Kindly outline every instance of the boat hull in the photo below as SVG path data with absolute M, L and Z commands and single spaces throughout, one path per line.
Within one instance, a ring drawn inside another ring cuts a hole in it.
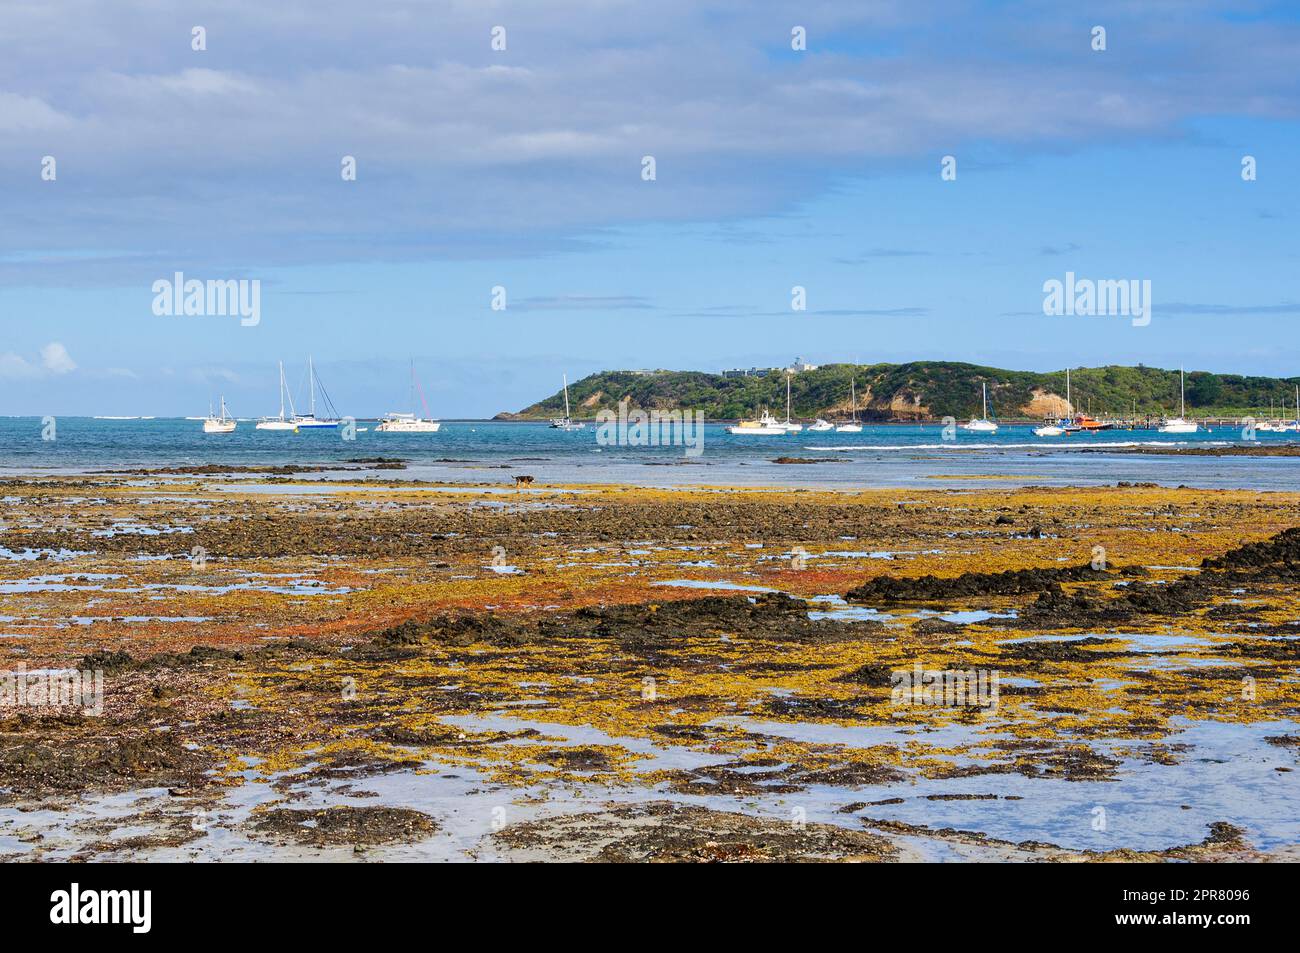
M 436 421 L 384 421 L 375 428 L 376 432 L 389 433 L 437 433 L 440 428 L 440 422 Z

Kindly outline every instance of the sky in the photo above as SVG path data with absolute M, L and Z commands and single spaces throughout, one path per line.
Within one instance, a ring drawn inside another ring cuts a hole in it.
M 200 414 L 221 394 L 237 416 L 276 413 L 278 360 L 301 399 L 309 353 L 341 413 L 362 416 L 407 408 L 412 360 L 435 416 L 484 417 L 525 406 L 596 370 L 635 368 L 718 370 L 737 366 L 945 359 L 1036 371 L 1111 363 L 1278 375 L 1299 375 L 1300 3 L 1198 0 L 1087 3 L 554 0 L 539 2 L 353 0 L 116 0 L 6 0 L 0 7 L 0 414 Z M 1141 327 L 1123 315 L 1044 315 L 1044 283 L 1070 273 L 1094 280 L 1151 281 L 1151 322 Z M 155 281 L 185 279 L 260 282 L 258 323 L 226 315 L 155 314 Z M 806 309 L 793 309 L 793 288 L 804 288 Z

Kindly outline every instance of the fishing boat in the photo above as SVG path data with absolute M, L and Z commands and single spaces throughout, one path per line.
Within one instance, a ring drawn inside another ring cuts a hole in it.
M 585 423 L 579 422 L 575 423 L 571 417 L 568 391 L 567 386 L 567 373 L 563 377 L 563 388 L 565 409 L 564 418 L 555 418 L 550 421 L 550 427 L 554 429 L 559 429 L 565 431 L 579 431 L 585 429 Z
M 418 394 L 426 416 L 422 418 L 415 413 L 391 413 L 385 416 L 376 428 L 376 432 L 389 433 L 436 433 L 440 428 L 440 422 L 432 418 L 428 405 L 416 375 L 413 360 L 411 366 L 411 400 L 414 407 L 414 396 Z
M 255 429 L 273 431 L 288 431 L 297 432 L 298 426 L 292 418 L 296 413 L 293 407 L 291 394 L 288 395 L 289 405 L 291 416 L 286 416 L 285 409 L 285 400 L 289 390 L 285 377 L 283 362 L 279 363 L 279 387 L 280 407 L 279 416 L 273 418 L 263 417 L 255 424 Z
M 1065 435 L 1069 432 L 1067 428 L 1070 414 L 1072 412 L 1070 388 L 1070 371 L 1067 367 L 1066 374 L 1067 394 L 1065 404 L 1065 415 L 1057 418 L 1056 420 L 1048 419 L 1040 426 L 1033 429 L 1035 435 L 1041 437 L 1052 437 Z
M 295 414 L 292 419 L 294 424 L 300 429 L 330 429 L 337 428 L 340 422 L 335 412 L 331 401 L 322 383 L 320 388 L 326 407 L 331 411 L 330 415 L 323 418 L 316 417 L 316 391 L 318 384 L 318 378 L 314 372 L 314 362 L 309 355 L 309 411 L 307 415 Z
M 764 407 L 756 420 L 741 420 L 736 424 L 726 428 L 728 432 L 734 435 L 785 435 L 789 433 L 784 424 L 772 416 Z
M 988 418 L 987 397 L 987 383 L 982 383 L 982 415 L 979 419 L 973 418 L 967 423 L 960 428 L 969 432 L 995 434 L 998 430 L 998 425 Z
M 817 418 L 813 424 L 809 425 L 807 429 L 811 432 L 826 432 L 834 430 L 834 425 L 821 418 Z
M 1178 417 L 1166 420 L 1158 429 L 1158 433 L 1173 434 L 1183 434 L 1196 433 L 1199 428 L 1197 424 L 1185 419 L 1185 395 L 1184 372 L 1180 367 L 1180 413 Z
M 787 372 L 787 413 L 785 422 L 782 425 L 787 432 L 795 433 L 800 432 L 804 429 L 802 424 L 792 422 L 791 415 L 791 376 Z
M 220 401 L 220 416 L 214 416 L 210 410 L 209 415 L 203 420 L 203 429 L 204 433 L 219 434 L 233 433 L 237 426 L 237 422 L 229 416 L 223 395 Z
M 835 431 L 839 433 L 860 433 L 863 427 L 857 422 L 856 415 L 856 401 L 855 378 L 851 378 L 851 422 L 846 424 L 840 424 L 835 427 Z

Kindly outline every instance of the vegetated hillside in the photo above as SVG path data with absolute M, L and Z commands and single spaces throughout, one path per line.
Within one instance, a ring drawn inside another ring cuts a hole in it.
M 1065 372 L 1037 373 L 942 361 L 919 361 L 902 364 L 828 365 L 791 375 L 792 413 L 797 418 L 847 418 L 850 408 L 850 380 L 856 381 L 859 418 L 871 421 L 930 419 L 950 415 L 960 420 L 980 415 L 981 384 L 988 383 L 991 417 L 1034 419 L 1065 412 Z M 763 377 L 730 377 L 695 371 L 605 372 L 589 376 L 569 386 L 573 416 L 591 418 L 601 409 L 614 409 L 625 398 L 633 408 L 699 410 L 711 419 L 732 419 L 751 416 L 763 405 L 782 418 L 785 410 L 786 374 L 774 371 Z M 1098 416 L 1132 416 L 1135 405 L 1138 416 L 1178 413 L 1179 372 L 1137 365 L 1071 369 L 1072 407 Z M 1294 389 L 1300 378 L 1270 378 L 1192 371 L 1186 374 L 1188 416 L 1269 416 L 1270 398 L 1277 406 L 1277 416 L 1294 417 Z M 559 392 L 514 414 L 500 413 L 499 419 L 543 419 L 563 414 L 563 393 Z

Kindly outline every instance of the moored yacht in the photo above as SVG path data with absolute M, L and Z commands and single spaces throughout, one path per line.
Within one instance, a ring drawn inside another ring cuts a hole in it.
M 282 360 L 279 367 L 280 411 L 278 417 L 272 418 L 265 417 L 260 419 L 254 427 L 259 430 L 280 431 L 297 431 L 298 426 L 292 418 L 297 415 L 292 403 L 292 395 L 288 394 L 290 416 L 286 417 L 285 408 L 285 402 L 288 391 Z
M 203 429 L 205 433 L 224 434 L 233 432 L 237 426 L 237 422 L 229 416 L 223 395 L 220 401 L 220 416 L 214 416 L 210 410 L 209 415 L 203 420 Z
M 995 434 L 998 430 L 998 424 L 988 419 L 987 396 L 987 385 L 985 382 L 982 386 L 982 418 L 972 418 L 968 423 L 961 425 L 961 429 L 969 432 Z
M 585 424 L 581 422 L 574 422 L 571 417 L 568 391 L 567 384 L 567 373 L 563 377 L 563 388 L 565 409 L 564 418 L 555 418 L 550 421 L 550 427 L 554 429 L 558 429 L 566 431 L 579 431 L 585 429 Z
M 851 378 L 851 422 L 846 424 L 840 424 L 835 427 L 835 431 L 839 433 L 860 433 L 863 427 L 857 422 L 856 413 L 856 399 L 855 378 Z
M 784 435 L 790 432 L 786 429 L 785 425 L 774 417 L 764 408 L 756 420 L 741 420 L 736 424 L 726 428 L 729 433 L 736 435 Z
M 426 416 L 421 418 L 413 411 L 409 413 L 396 412 L 387 414 L 376 428 L 376 432 L 389 433 L 434 433 L 440 430 L 440 421 L 433 419 L 415 371 L 413 359 L 411 365 L 411 400 L 414 407 L 414 398 L 418 394 Z
M 305 415 L 295 414 L 292 419 L 294 424 L 300 429 L 333 429 L 338 427 L 340 420 L 333 413 L 333 404 L 324 388 L 321 384 L 320 389 L 327 407 L 332 413 L 322 418 L 316 416 L 316 392 L 318 379 L 314 372 L 314 362 L 309 355 L 309 412 Z
M 1196 423 L 1185 419 L 1185 396 L 1184 371 L 1180 367 L 1180 413 L 1178 417 L 1167 420 L 1158 428 L 1158 432 L 1168 434 L 1184 434 L 1195 433 L 1200 429 Z

